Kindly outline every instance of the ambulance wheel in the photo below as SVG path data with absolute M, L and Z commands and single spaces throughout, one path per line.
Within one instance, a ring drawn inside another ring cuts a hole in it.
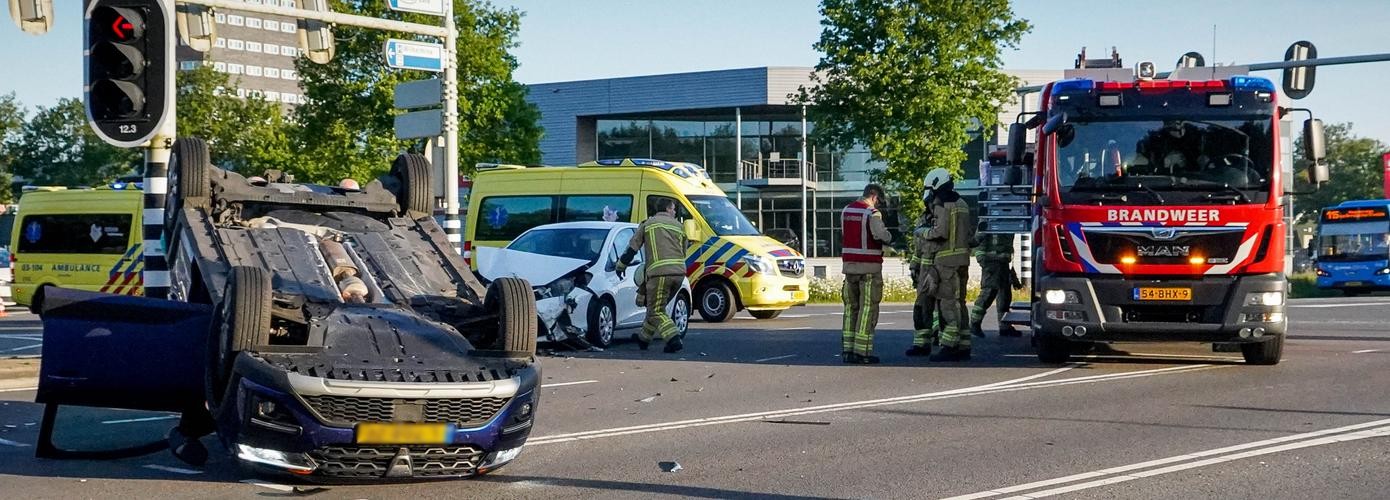
M 616 326 L 616 310 L 610 297 L 602 297 L 591 302 L 588 318 L 588 331 L 586 336 L 590 344 L 602 348 L 609 348 L 613 342 Z
M 264 269 L 247 266 L 234 266 L 230 273 L 223 299 L 216 309 L 209 338 L 208 361 L 205 371 L 205 389 L 209 410 L 216 415 L 229 387 L 228 383 L 233 377 L 233 366 L 238 353 L 252 349 L 258 345 L 268 345 L 270 341 L 272 285 L 271 278 Z
M 764 320 L 778 318 L 785 310 L 750 310 L 749 312 L 754 318 Z
M 393 162 L 390 173 L 397 181 L 396 197 L 402 212 L 413 218 L 425 217 L 433 214 L 433 196 L 430 175 L 430 162 L 421 154 L 401 154 Z
M 511 357 L 528 357 L 535 354 L 539 320 L 534 299 L 534 291 L 526 280 L 517 278 L 505 277 L 492 282 L 489 286 L 485 300 L 485 309 L 498 315 L 498 334 L 502 349 Z
M 1274 365 L 1280 362 L 1282 355 L 1282 349 L 1284 341 L 1284 335 L 1278 335 L 1271 339 L 1263 342 L 1242 344 L 1241 348 L 1243 356 L 1247 364 L 1258 365 Z
M 734 300 L 733 292 L 729 285 L 721 281 L 709 281 L 700 285 L 696 293 L 698 311 L 705 322 L 717 323 L 731 320 L 737 312 L 737 306 Z
M 1041 363 L 1048 364 L 1062 364 L 1067 362 L 1070 358 L 1072 346 L 1070 342 L 1057 336 L 1036 336 L 1038 358 Z

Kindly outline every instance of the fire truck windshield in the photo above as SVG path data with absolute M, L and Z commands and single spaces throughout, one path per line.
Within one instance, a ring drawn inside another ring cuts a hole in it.
M 1054 133 L 1057 180 L 1065 204 L 1133 205 L 1262 203 L 1268 199 L 1274 158 L 1270 117 L 1251 117 L 1247 119 L 1183 119 L 1167 117 L 1153 120 L 1074 120 L 1063 125 Z

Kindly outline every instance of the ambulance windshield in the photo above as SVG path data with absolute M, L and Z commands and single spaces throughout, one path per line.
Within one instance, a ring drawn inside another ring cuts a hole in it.
M 692 195 L 687 198 L 718 236 L 756 236 L 761 234 L 745 216 L 729 201 L 727 197 L 714 195 Z

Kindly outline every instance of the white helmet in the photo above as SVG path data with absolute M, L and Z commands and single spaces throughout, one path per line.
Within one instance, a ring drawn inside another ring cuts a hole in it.
M 924 185 L 927 190 L 936 190 L 952 180 L 950 173 L 945 168 L 935 168 L 926 175 L 924 179 Z

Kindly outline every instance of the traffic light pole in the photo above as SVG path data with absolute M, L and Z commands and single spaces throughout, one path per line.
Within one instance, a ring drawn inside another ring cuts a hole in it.
M 164 249 L 164 213 L 168 188 L 168 165 L 171 153 L 171 147 L 176 135 L 175 120 L 168 120 L 161 130 L 146 146 L 143 179 L 143 256 L 144 266 L 142 274 L 145 297 L 167 299 L 170 283 L 168 265 Z
M 448 242 L 456 253 L 461 253 L 461 229 L 459 197 L 458 139 L 459 135 L 458 118 L 456 32 L 453 1 L 445 1 L 445 40 L 443 93 L 442 100 L 444 118 L 443 123 L 445 145 L 444 149 L 445 211 L 444 231 Z

